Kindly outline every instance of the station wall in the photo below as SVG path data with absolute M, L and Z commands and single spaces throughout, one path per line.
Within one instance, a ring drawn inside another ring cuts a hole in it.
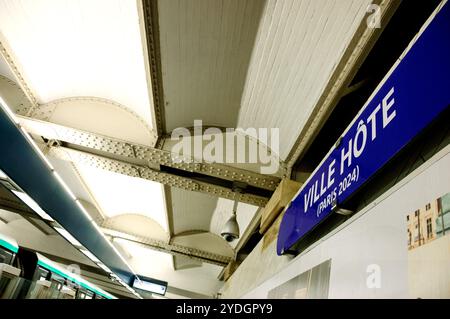
M 225 284 L 220 293 L 222 298 L 266 298 L 274 295 L 283 298 L 450 298 L 450 273 L 447 268 L 450 263 L 450 231 L 438 233 L 439 218 L 433 218 L 429 228 L 431 235 L 427 233 L 427 225 L 421 227 L 422 234 L 414 234 L 412 240 L 419 240 L 419 247 L 413 248 L 409 241 L 407 215 L 415 216 L 415 212 L 423 214 L 432 207 L 442 207 L 441 198 L 448 198 L 450 191 L 450 145 L 447 145 L 416 169 L 400 182 L 373 201 L 341 225 L 295 257 L 276 256 L 276 240 L 265 248 L 263 239 Z M 316 267 L 328 262 L 330 268 Z M 307 277 L 301 274 L 308 273 Z

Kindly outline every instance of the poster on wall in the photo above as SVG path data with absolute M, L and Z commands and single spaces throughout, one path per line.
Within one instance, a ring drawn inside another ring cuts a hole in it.
M 408 281 L 409 293 L 411 298 L 450 298 L 450 193 L 447 194 L 428 203 L 423 207 L 411 212 L 406 215 L 407 233 L 408 265 Z
M 273 299 L 328 299 L 330 277 L 331 263 L 331 259 L 326 261 L 304 272 L 273 289 L 268 294 L 268 298 Z

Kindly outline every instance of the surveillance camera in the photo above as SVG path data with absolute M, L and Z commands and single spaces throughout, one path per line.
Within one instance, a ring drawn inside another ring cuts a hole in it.
M 226 223 L 221 233 L 221 235 L 227 242 L 231 242 L 239 238 L 239 226 L 236 219 L 236 215 L 234 213 L 229 220 Z
M 227 242 L 231 242 L 238 238 L 239 236 L 237 234 L 223 233 L 221 235 Z

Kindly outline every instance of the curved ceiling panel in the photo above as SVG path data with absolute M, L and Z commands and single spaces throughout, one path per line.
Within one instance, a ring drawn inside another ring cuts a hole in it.
M 168 240 L 169 236 L 161 226 L 151 218 L 142 215 L 134 214 L 124 214 L 115 216 L 106 220 L 103 225 L 110 227 L 117 231 L 122 232 L 136 236 L 145 237 L 152 238 L 150 239 Z
M 151 94 L 145 71 L 145 63 L 138 14 L 138 1 L 120 0 L 78 0 L 74 1 L 44 0 L 36 1 L 14 0 L 15 1 L 0 1 L 0 29 L 10 48 L 20 70 L 37 99 L 39 103 L 47 103 L 56 99 L 77 96 L 89 96 L 105 98 L 127 106 L 151 125 Z
M 212 215 L 216 206 L 217 197 L 211 196 L 207 194 L 203 194 L 198 192 L 192 192 L 177 188 L 172 187 L 170 191 L 171 197 L 173 216 L 173 233 L 176 235 L 187 231 L 198 230 L 209 231 L 209 227 Z
M 199 249 L 208 252 L 218 254 L 223 256 L 232 257 L 234 256 L 234 251 L 228 244 L 225 240 L 218 235 L 208 232 L 200 232 L 202 233 L 183 234 L 176 236 L 172 238 L 171 243 L 193 248 L 194 249 Z
M 163 193 L 163 187 L 161 184 L 143 179 L 131 177 L 94 168 L 82 165 L 77 165 L 78 170 L 82 178 L 94 196 L 103 213 L 108 217 L 112 217 L 124 214 L 137 214 L 149 217 L 159 224 L 166 233 L 168 230 Z
M 278 152 L 278 148 L 279 144 L 277 140 L 258 138 L 263 136 L 265 132 L 269 133 L 264 129 L 259 130 L 253 129 L 244 130 L 240 128 L 233 131 L 225 132 L 220 132 L 218 128 L 208 128 L 203 134 L 202 138 L 198 139 L 194 129 L 184 130 L 177 130 L 171 133 L 164 141 L 163 149 L 174 153 L 181 154 L 194 158 L 199 161 L 222 163 L 228 166 L 234 167 L 258 173 L 263 172 L 266 168 L 270 175 L 281 176 L 286 172 L 284 163 L 279 161 Z M 197 145 L 201 146 L 201 157 L 197 156 Z
M 124 106 L 109 100 L 96 98 L 70 98 L 54 101 L 44 105 L 40 106 L 40 110 L 46 118 L 43 120 L 48 120 L 53 123 L 103 135 L 144 145 L 153 146 L 157 137 L 154 131 L 150 129 L 150 126 L 142 120 L 139 116 L 132 112 Z

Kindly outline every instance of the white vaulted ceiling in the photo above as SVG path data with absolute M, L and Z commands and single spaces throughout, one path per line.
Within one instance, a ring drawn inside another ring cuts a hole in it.
M 163 195 L 163 188 L 161 184 L 143 179 L 131 177 L 82 165 L 77 165 L 78 170 L 82 178 L 95 196 L 96 200 L 103 212 L 108 217 L 113 217 L 124 214 L 139 215 L 146 216 L 156 222 L 167 232 L 168 228 L 166 217 Z
M 151 94 L 146 78 L 143 45 L 139 24 L 137 1 L 123 0 L 74 0 L 70 1 L 52 0 L 5 0 L 0 2 L 0 29 L 10 48 L 21 72 L 40 104 L 44 104 L 56 99 L 80 96 L 91 96 L 111 100 L 121 104 L 137 114 L 151 126 Z
M 247 127 L 280 128 L 280 158 L 285 159 L 293 146 L 300 132 L 305 124 L 339 61 L 361 22 L 371 1 L 367 0 L 268 0 L 263 14 L 251 60 L 241 104 L 238 126 Z
M 204 125 L 250 128 L 280 128 L 280 149 L 272 149 L 284 159 L 288 155 L 364 16 L 370 0 L 158 0 L 158 10 L 162 85 L 165 103 L 162 107 L 167 133 L 178 127 L 193 127 L 195 118 L 202 120 Z M 144 54 L 145 37 L 139 0 L 0 0 L 0 41 L 6 43 L 16 65 L 42 108 L 53 107 L 52 113 L 44 120 L 140 144 L 153 145 L 152 95 Z M 168 187 L 170 202 L 165 203 L 162 184 L 130 177 L 77 164 L 61 163 L 52 159 L 58 171 L 77 197 L 97 208 L 112 225 L 139 236 L 165 240 L 172 233 L 171 243 L 230 257 L 235 253 L 232 249 L 238 242 L 229 245 L 220 236 L 221 229 L 232 213 L 233 201 L 204 194 Z M 217 291 L 220 267 L 182 260 L 178 271 L 172 269 L 172 256 L 166 253 L 152 251 L 148 247 L 115 239 L 115 243 L 127 252 L 129 261 L 141 274 L 165 280 L 182 288 L 209 295 Z M 242 234 L 258 211 L 258 207 L 239 203 L 237 215 Z M 0 60 L 0 73 L 16 81 L 8 67 Z M 235 164 L 229 165 L 259 172 L 260 165 Z M 164 148 L 169 151 L 175 142 L 165 140 Z M 173 215 L 167 216 L 166 204 Z
M 210 231 L 209 226 L 215 207 L 216 207 L 217 197 L 197 192 L 192 192 L 177 188 L 171 188 L 171 197 L 173 217 L 173 231 L 175 235 L 190 231 Z
M 235 127 L 240 104 L 241 96 L 249 61 L 261 14 L 265 1 L 261 0 L 199 0 L 195 1 L 175 0 L 158 0 L 159 14 L 162 71 L 165 100 L 165 116 L 167 131 L 171 131 L 178 127 L 192 127 L 194 119 L 200 119 L 205 124 L 226 127 Z

